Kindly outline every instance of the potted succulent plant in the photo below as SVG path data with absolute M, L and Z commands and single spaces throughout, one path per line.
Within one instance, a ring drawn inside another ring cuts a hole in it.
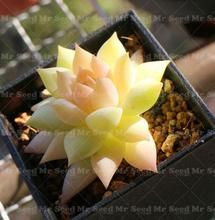
M 85 210 L 80 208 L 82 204 L 80 197 L 86 196 L 86 201 L 89 196 L 90 206 L 102 199 L 101 195 L 108 198 L 81 214 L 77 219 L 87 216 L 109 202 L 115 204 L 113 198 L 119 197 L 120 193 L 116 193 L 112 195 L 112 191 L 119 190 L 127 185 L 122 192 L 130 192 L 129 187 L 135 186 L 154 175 L 139 171 L 146 170 L 157 172 L 157 163 L 162 164 L 170 165 L 174 158 L 178 159 L 196 147 L 200 145 L 202 140 L 207 141 L 213 137 L 214 119 L 195 92 L 178 71 L 168 56 L 146 28 L 142 26 L 132 11 L 118 18 L 115 23 L 103 28 L 80 44 L 75 46 L 75 50 L 59 47 L 57 61 L 55 58 L 38 69 L 39 78 L 35 70 L 3 90 L 2 94 L 9 94 L 13 91 L 14 97 L 5 97 L 1 99 L 2 111 L 6 115 L 2 117 L 3 137 L 29 186 L 44 215 L 47 219 L 54 218 L 53 211 L 57 214 L 58 218 L 65 214 L 65 210 L 69 211 L 70 217 Z M 47 90 L 46 98 L 40 102 L 40 93 L 45 86 Z M 15 131 L 7 122 L 6 117 L 14 126 L 16 131 L 20 131 L 18 144 Z M 98 198 L 92 198 L 88 195 L 93 188 L 97 188 L 94 196 L 99 194 Z M 134 167 L 135 174 L 130 178 L 127 170 Z M 120 180 L 116 177 L 120 168 L 127 173 L 119 174 Z M 30 98 L 25 94 L 32 94 L 36 91 L 37 95 Z M 95 182 L 96 177 L 99 177 L 100 181 Z M 127 177 L 129 181 L 121 181 Z M 139 180 L 135 178 L 140 175 Z M 176 152 L 175 156 L 170 156 Z M 121 186 L 116 187 L 116 183 Z M 101 189 L 102 193 L 97 192 Z

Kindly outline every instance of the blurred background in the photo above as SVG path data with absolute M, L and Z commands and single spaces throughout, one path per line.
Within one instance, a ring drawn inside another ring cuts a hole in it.
M 209 0 L 142 0 L 117 0 L 115 1 L 103 0 L 0 0 L 0 90 L 6 85 L 33 67 L 38 65 L 41 61 L 51 58 L 57 51 L 57 45 L 68 46 L 107 23 L 114 21 L 114 16 L 131 9 L 134 9 L 144 24 L 149 28 L 186 76 L 191 83 L 197 90 L 211 110 L 215 112 L 215 19 L 215 1 Z M 41 219 L 40 214 L 36 207 L 35 203 L 10 156 L 6 147 L 0 139 L 0 219 L 6 220 L 10 219 L 15 220 L 19 220 Z

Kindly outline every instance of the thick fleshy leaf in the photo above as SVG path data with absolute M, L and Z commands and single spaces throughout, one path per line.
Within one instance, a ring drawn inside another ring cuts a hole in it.
M 143 118 L 142 117 L 139 121 L 129 126 L 125 132 L 125 140 L 129 142 L 136 142 L 141 141 L 145 139 L 145 140 L 149 140 L 150 133 L 148 128 L 148 124 L 146 120 Z
M 157 158 L 156 147 L 153 139 L 150 134 L 150 140 L 133 143 L 126 143 L 125 154 L 124 158 L 129 164 L 137 168 L 142 171 L 143 170 L 148 170 L 152 171 L 157 172 L 156 159 Z
M 91 63 L 91 67 L 95 75 L 95 79 L 99 77 L 106 77 L 109 73 L 110 69 L 108 65 L 103 61 L 97 57 L 95 56 L 93 56 L 92 59 Z
M 53 104 L 45 104 L 35 111 L 26 124 L 33 127 L 41 130 L 52 131 L 70 130 L 71 128 L 71 126 L 69 126 L 59 119 L 56 113 L 51 105 Z
M 67 201 L 77 194 L 83 189 L 87 186 L 94 180 L 96 179 L 96 174 L 93 172 L 91 164 L 89 159 L 87 159 L 78 162 L 71 166 L 70 167 L 67 172 L 66 176 L 64 180 L 61 198 L 61 203 L 65 204 Z
M 34 111 L 38 110 L 39 108 L 47 104 L 50 104 L 57 99 L 53 98 L 55 97 L 50 97 L 48 98 L 47 98 L 36 104 L 31 107 L 31 110 Z
M 93 91 L 93 89 L 88 86 L 84 85 L 80 83 L 76 83 L 73 88 L 73 102 L 80 108 L 84 111 L 86 112 L 90 112 L 92 108 L 91 105 L 91 95 Z
M 117 88 L 120 95 L 120 97 L 121 103 L 123 99 L 124 100 L 125 97 L 128 92 L 133 85 L 134 84 L 136 75 L 134 66 L 129 57 L 129 55 L 130 54 L 126 53 L 117 60 L 113 75 L 115 84 Z
M 66 153 L 64 149 L 64 141 L 65 133 L 62 132 L 57 134 L 56 135 L 51 142 L 48 147 L 40 162 L 40 163 L 44 163 L 49 161 L 62 159 L 66 158 Z
M 150 134 L 147 121 L 143 118 L 139 116 L 123 116 L 118 127 L 115 129 L 114 134 L 121 139 L 127 142 L 138 142 L 144 140 L 149 140 Z
M 92 107 L 94 110 L 99 108 L 113 106 L 117 106 L 119 101 L 118 91 L 112 81 L 108 78 L 100 78 L 96 80 L 96 86 L 94 91 L 91 95 L 91 101 Z
M 162 81 L 161 80 L 166 69 L 166 68 L 170 62 L 169 60 L 165 60 L 161 61 L 157 61 L 147 62 L 140 64 L 137 68 L 137 81 L 139 82 L 146 79 L 150 78 L 158 81 Z
M 49 145 L 53 139 L 54 138 L 54 134 L 49 132 L 43 131 L 41 131 L 36 135 L 26 147 L 24 150 L 25 153 L 29 153 L 40 154 L 45 153 Z
M 59 67 L 51 67 L 53 68 L 37 69 L 38 74 L 39 72 L 40 77 L 43 82 L 43 83 L 48 91 L 54 96 L 58 97 L 59 95 L 57 91 L 57 72 L 69 72 L 69 70 L 65 68 Z
M 85 69 L 91 70 L 91 60 L 93 55 L 87 51 L 83 49 L 77 45 L 75 47 L 75 54 L 73 62 L 73 70 L 76 75 L 78 73 L 80 68 Z
M 95 154 L 91 157 L 91 163 L 94 171 L 100 179 L 105 187 L 107 188 L 113 176 L 120 164 L 123 158 L 125 148 L 125 144 L 124 143 L 119 141 L 115 138 L 111 137 L 106 140 L 103 147 Z
M 94 73 L 92 71 L 84 69 L 79 69 L 79 71 L 77 75 L 77 82 L 78 82 L 87 86 L 94 88 L 94 87 L 96 83 L 94 79 Z
M 72 99 L 72 87 L 75 80 L 75 77 L 70 73 L 72 72 L 59 72 L 58 70 L 57 75 L 57 87 L 59 95 L 64 98 L 71 101 Z
M 60 120 L 64 122 L 64 123 L 72 126 L 76 126 L 80 125 L 84 123 L 84 120 L 86 115 L 82 110 L 72 103 L 64 99 L 58 99 L 52 103 L 53 108 L 57 115 Z
M 116 32 L 114 32 L 114 34 L 102 45 L 97 54 L 97 58 L 98 57 L 104 61 L 106 63 L 112 68 L 114 67 L 116 60 L 124 54 L 126 53 L 124 46 L 122 44 L 118 38 Z
M 87 129 L 80 128 L 79 130 L 78 128 L 72 130 L 65 136 L 64 143 L 65 150 L 68 158 L 68 161 L 69 165 L 70 165 L 77 162 L 77 161 L 82 160 L 89 157 L 98 151 L 102 145 L 102 136 L 101 136 L 97 134 L 96 135 L 91 131 Z
M 126 98 L 124 105 L 125 112 L 128 114 L 134 114 L 138 115 L 150 109 L 156 102 L 160 94 L 162 87 L 163 84 L 160 82 L 152 79 L 148 79 L 139 83 L 134 87 L 130 90 Z
M 101 108 L 91 113 L 87 116 L 85 120 L 88 127 L 92 130 L 98 132 L 107 132 L 111 130 L 116 127 L 119 123 L 121 119 L 122 113 L 122 109 L 118 107 L 108 107 L 104 108 Z
M 71 49 L 65 48 L 61 46 L 58 46 L 58 52 L 57 63 L 57 67 L 62 67 L 70 69 L 72 72 L 73 70 L 73 61 L 75 53 L 75 51 Z

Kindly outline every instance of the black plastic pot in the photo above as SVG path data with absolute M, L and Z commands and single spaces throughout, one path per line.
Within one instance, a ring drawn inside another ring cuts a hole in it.
M 164 75 L 174 82 L 177 91 L 184 95 L 189 106 L 202 122 L 205 128 L 205 132 L 202 138 L 194 145 L 175 154 L 163 162 L 159 166 L 160 174 L 154 174 L 142 175 L 133 183 L 121 191 L 114 193 L 112 197 L 104 199 L 90 208 L 89 208 L 73 219 L 123 219 L 134 219 L 139 217 L 141 219 L 177 219 L 177 215 L 181 214 L 183 219 L 195 219 L 196 215 L 205 215 L 202 219 L 214 213 L 207 210 L 207 206 L 215 202 L 215 193 L 214 189 L 215 181 L 213 169 L 215 165 L 215 119 L 196 92 L 182 75 L 172 61 Z M 12 120 L 17 113 L 28 110 L 32 104 L 38 102 L 38 92 L 43 86 L 34 68 L 32 71 L 23 75 L 14 82 L 5 86 L 1 91 L 0 108 L 3 114 L 0 121 L 1 135 L 4 141 L 7 145 L 29 188 L 40 209 L 44 216 L 44 219 L 57 219 L 47 199 L 43 196 L 30 172 L 36 165 L 25 158 L 22 158 L 17 149 L 16 136 L 14 132 L 15 128 L 7 125 L 7 120 L 12 123 Z M 108 25 L 97 31 L 81 42 L 81 46 L 95 54 L 106 39 L 116 30 L 119 36 L 128 36 L 131 34 L 138 34 L 145 50 L 146 60 L 154 60 L 171 59 L 148 30 L 141 23 L 133 11 L 131 11 L 117 18 Z M 56 59 L 54 58 L 42 64 L 43 67 L 54 66 Z M 185 209 L 174 209 L 171 205 Z M 190 209 L 186 211 L 186 206 Z

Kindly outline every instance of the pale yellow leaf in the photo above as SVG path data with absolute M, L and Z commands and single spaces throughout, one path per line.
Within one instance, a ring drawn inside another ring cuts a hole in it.
M 94 171 L 100 179 L 105 187 L 107 188 L 112 178 L 120 164 L 123 158 L 125 147 L 125 143 L 118 141 L 116 138 L 110 137 L 106 141 L 101 149 L 91 157 L 91 161 L 92 165 Z
M 43 82 L 43 83 L 46 88 L 52 95 L 52 96 L 59 97 L 59 94 L 57 90 L 57 72 L 69 72 L 69 70 L 65 68 L 59 67 L 53 67 L 51 68 L 37 69 L 38 74 L 39 72 L 40 77 Z
M 114 70 L 113 74 L 114 82 L 118 90 L 120 97 L 120 99 L 121 103 L 122 103 L 126 95 L 135 82 L 136 74 L 134 65 L 131 61 L 128 53 L 126 53 L 117 60 Z
M 62 67 L 70 69 L 72 72 L 73 70 L 73 61 L 75 53 L 75 51 L 71 49 L 66 48 L 61 46 L 58 46 L 58 52 L 57 63 L 57 67 Z
M 51 131 L 59 131 L 70 130 L 72 127 L 66 124 L 62 121 L 59 118 L 54 110 L 52 106 L 52 104 L 45 104 L 36 110 L 27 122 L 26 124 L 38 129 L 42 130 Z
M 75 54 L 73 62 L 73 70 L 76 75 L 78 73 L 80 68 L 83 69 L 91 70 L 91 63 L 92 57 L 93 55 L 87 51 L 83 49 L 77 45 L 75 47 Z
M 144 140 L 149 140 L 150 134 L 147 121 L 143 118 L 139 116 L 123 116 L 118 127 L 115 129 L 114 134 L 118 137 L 127 142 L 138 142 Z
M 114 32 L 112 36 L 102 45 L 97 54 L 97 58 L 98 57 L 105 62 L 111 67 L 109 68 L 113 68 L 115 64 L 116 60 L 124 54 L 126 53 L 124 46 L 122 44 L 118 38 L 116 32 Z
M 81 128 L 77 128 L 72 130 L 65 136 L 64 143 L 65 150 L 68 158 L 68 161 L 69 165 L 70 165 L 77 162 L 77 161 L 85 159 L 89 157 L 98 151 L 102 145 L 103 138 L 100 136 L 87 129 Z
M 166 68 L 170 62 L 169 60 L 163 60 L 161 61 L 155 61 L 147 62 L 140 64 L 137 68 L 137 82 L 139 82 L 141 81 L 149 78 L 152 79 L 159 81 L 161 81 L 161 80 L 166 69 Z
M 101 108 L 91 113 L 87 116 L 85 120 L 88 127 L 92 130 L 98 132 L 107 132 L 111 130 L 116 127 L 119 123 L 122 115 L 122 109 L 118 107 L 107 107 L 105 108 Z
M 148 170 L 152 171 L 157 172 L 157 168 L 156 163 L 157 156 L 156 147 L 153 139 L 150 134 L 150 140 L 146 141 L 142 141 L 134 143 L 127 143 L 126 146 L 125 155 L 124 157 L 127 162 L 134 167 L 137 168 L 142 171 L 143 170 Z
M 50 104 L 54 101 L 57 100 L 53 97 L 48 97 L 50 98 L 47 98 L 36 104 L 31 107 L 31 110 L 34 111 L 38 110 L 38 109 L 44 105 L 49 104 Z
M 156 80 L 152 79 L 147 79 L 135 85 L 129 92 L 126 98 L 124 105 L 125 112 L 128 114 L 134 114 L 138 115 L 150 109 L 156 102 L 160 94 L 162 87 L 163 84 L 160 82 Z

